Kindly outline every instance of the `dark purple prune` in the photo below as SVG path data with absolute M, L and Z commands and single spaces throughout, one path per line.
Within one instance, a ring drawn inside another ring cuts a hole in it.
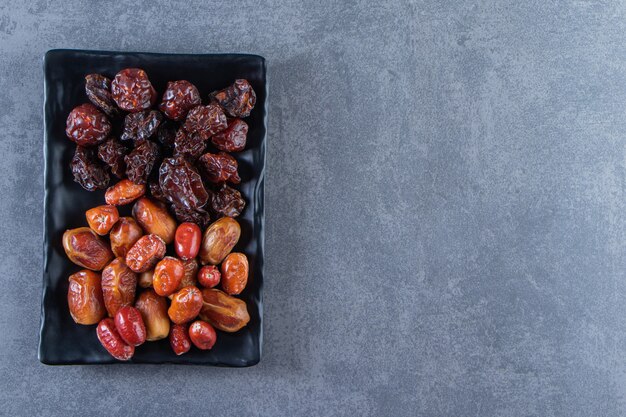
M 248 117 L 256 102 L 256 95 L 252 87 L 248 81 L 244 79 L 237 79 L 231 86 L 219 91 L 211 93 L 210 98 L 215 101 L 232 117 Z
M 177 121 L 184 119 L 190 109 L 201 104 L 201 100 L 200 95 L 196 87 L 188 81 L 184 80 L 180 80 L 178 81 L 168 82 L 167 86 L 162 98 L 159 108 L 167 118 Z
M 151 196 L 156 199 L 162 202 L 169 203 L 169 201 L 165 196 L 161 189 L 159 182 L 158 175 L 155 176 L 157 177 L 152 176 L 150 176 L 154 178 L 149 179 L 148 184 L 148 186 Z
M 123 131 L 120 137 L 122 141 L 132 140 L 137 141 L 141 141 L 146 140 L 155 134 L 163 119 L 161 113 L 155 110 L 147 110 L 140 112 L 127 114 L 124 120 L 123 127 Z
M 173 158 L 166 158 L 161 165 L 159 172 L 159 182 L 162 192 L 171 203 L 180 208 L 191 211 L 199 209 L 205 205 L 208 199 L 208 194 L 203 184 L 201 177 L 191 164 L 184 159 L 181 155 Z
M 85 91 L 88 98 L 92 103 L 110 117 L 113 118 L 117 117 L 120 113 L 118 108 L 116 107 L 111 94 L 111 80 L 108 78 L 100 74 L 88 74 L 85 78 Z
M 201 229 L 205 229 L 211 222 L 211 218 L 209 213 L 201 209 L 194 211 L 188 210 L 172 205 L 172 209 L 179 224 L 181 223 L 188 222 L 197 224 Z
M 198 133 L 188 133 L 182 126 L 176 133 L 174 144 L 174 153 L 176 156 L 181 155 L 189 158 L 193 160 L 197 159 L 204 151 L 206 147 L 206 142 Z
M 160 126 L 157 132 L 157 139 L 165 149 L 170 149 L 174 148 L 175 141 L 177 130 L 175 124 L 166 120 Z
M 85 103 L 74 108 L 67 117 L 66 124 L 66 135 L 79 146 L 92 146 L 101 143 L 106 140 L 111 130 L 111 125 L 104 113 L 100 112 L 92 103 Z
M 184 126 L 185 130 L 190 133 L 199 135 L 203 140 L 207 140 L 213 135 L 227 128 L 227 120 L 225 115 L 221 108 L 216 103 L 211 103 L 210 105 L 204 106 L 199 105 L 190 110 L 185 121 Z
M 158 145 L 151 141 L 145 140 L 137 145 L 124 159 L 127 165 L 126 174 L 127 178 L 136 184 L 146 184 L 148 176 L 149 176 L 160 154 Z
M 216 192 L 212 194 L 212 197 L 210 202 L 212 210 L 219 215 L 223 216 L 234 217 L 239 216 L 245 207 L 245 201 L 242 197 L 239 191 L 223 183 L 223 186 Z
M 115 138 L 111 137 L 105 142 L 98 146 L 98 158 L 110 167 L 112 173 L 117 177 L 121 179 L 125 177 L 126 165 L 124 159 L 125 155 L 128 154 L 129 150 Z
M 223 131 L 211 137 L 211 141 L 215 147 L 222 151 L 233 152 L 238 152 L 244 150 L 246 143 L 248 130 L 248 126 L 246 122 L 240 119 L 230 119 L 228 122 L 228 127 Z
M 157 97 L 156 91 L 149 80 L 145 71 L 137 68 L 126 68 L 117 73 L 111 84 L 111 91 L 112 97 L 118 106 L 123 110 L 130 112 L 136 112 L 148 109 L 155 104 Z
M 241 180 L 237 172 L 238 164 L 235 158 L 228 154 L 221 151 L 219 154 L 206 153 L 199 158 L 198 165 L 208 181 L 214 183 L 222 183 L 228 181 L 235 184 L 239 184 Z
M 70 165 L 75 181 L 88 191 L 107 188 L 110 180 L 110 176 L 105 166 L 97 159 L 95 149 L 77 146 Z

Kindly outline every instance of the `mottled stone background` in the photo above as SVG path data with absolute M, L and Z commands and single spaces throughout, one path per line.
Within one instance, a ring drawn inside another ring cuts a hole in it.
M 79 415 L 88 407 L 93 415 L 326 416 L 614 416 L 626 414 L 626 285 L 625 266 L 626 4 L 622 1 L 319 1 L 284 0 L 226 1 L 109 1 L 4 1 L 0 5 L 0 290 L 0 414 L 36 416 Z M 42 55 L 51 48 L 179 52 L 251 52 L 267 57 L 270 85 L 266 231 L 265 336 L 262 363 L 249 369 L 161 366 L 47 367 L 37 361 L 42 259 Z

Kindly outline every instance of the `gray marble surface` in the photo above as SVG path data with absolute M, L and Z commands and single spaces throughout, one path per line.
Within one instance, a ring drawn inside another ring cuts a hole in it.
M 339 416 L 610 416 L 626 415 L 626 290 L 625 261 L 626 4 L 622 1 L 365 2 L 278 0 L 235 2 L 188 0 L 181 8 L 168 1 L 39 1 L 6 1 L 0 4 L 0 214 L 0 288 L 0 414 L 36 416 L 79 415 L 89 408 L 92 415 Z M 135 51 L 256 53 L 267 57 L 270 84 L 264 352 L 261 364 L 249 370 L 178 366 L 47 367 L 37 361 L 42 258 L 42 56 L 46 50 L 60 47 Z

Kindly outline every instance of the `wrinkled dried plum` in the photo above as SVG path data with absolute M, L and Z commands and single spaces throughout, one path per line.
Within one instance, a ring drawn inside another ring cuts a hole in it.
M 154 135 L 163 119 L 161 113 L 155 110 L 148 110 L 135 113 L 130 113 L 125 117 L 123 125 L 123 131 L 120 137 L 121 140 L 125 141 L 129 140 L 142 141 L 147 139 Z
M 111 84 L 111 91 L 112 97 L 118 106 L 122 109 L 129 112 L 136 112 L 148 109 L 153 106 L 156 101 L 157 95 L 145 71 L 137 68 L 126 68 L 117 73 Z
M 96 157 L 96 153 L 94 149 L 77 146 L 70 165 L 75 181 L 88 191 L 93 191 L 97 189 L 103 189 L 107 187 L 110 180 L 110 176 L 106 168 Z
M 148 185 L 151 196 L 159 201 L 169 203 L 169 201 L 165 196 L 162 191 L 159 182 L 158 175 L 154 176 L 151 176 L 151 177 L 148 182 Z
M 113 100 L 111 93 L 111 80 L 108 78 L 100 74 L 88 74 L 85 78 L 85 91 L 88 98 L 92 103 L 110 117 L 113 118 L 117 117 L 120 113 Z
M 67 117 L 65 130 L 67 137 L 78 145 L 83 146 L 92 146 L 104 142 L 111 131 L 111 125 L 105 114 L 100 111 L 91 103 L 85 103 L 74 108 Z
M 237 185 L 241 181 L 237 171 L 238 167 L 238 164 L 235 158 L 228 154 L 221 151 L 219 154 L 206 153 L 199 158 L 198 164 L 206 179 L 213 183 L 222 183 L 228 181 Z
M 218 190 L 218 191 L 212 194 L 210 204 L 214 212 L 220 215 L 231 217 L 238 217 L 245 207 L 245 201 L 241 195 L 240 192 L 225 184 Z
M 184 128 L 180 128 L 176 134 L 174 143 L 175 145 L 174 153 L 176 156 L 181 155 L 193 160 L 197 159 L 204 151 L 206 147 L 206 142 L 198 133 L 188 133 Z
M 165 149 L 171 149 L 174 147 L 177 130 L 175 124 L 166 120 L 162 122 L 157 132 L 157 139 Z
M 200 95 L 196 87 L 188 81 L 184 80 L 180 80 L 178 81 L 168 82 L 167 87 L 163 95 L 159 109 L 170 119 L 178 121 L 184 119 L 190 109 L 201 104 L 201 100 Z
M 124 159 L 127 165 L 126 172 L 128 179 L 137 184 L 145 184 L 156 162 L 160 155 L 158 145 L 151 141 L 146 140 L 137 145 Z
M 119 178 L 124 178 L 126 169 L 126 164 L 124 160 L 125 155 L 128 154 L 129 150 L 115 138 L 111 137 L 105 142 L 98 146 L 98 158 L 109 166 L 113 174 Z
M 246 122 L 240 119 L 229 119 L 227 129 L 211 137 L 211 141 L 215 147 L 222 151 L 233 152 L 238 152 L 244 150 L 246 143 L 248 130 L 248 126 Z
M 252 87 L 248 81 L 244 79 L 237 79 L 232 85 L 222 90 L 215 92 L 210 95 L 211 99 L 216 101 L 231 117 L 248 117 L 256 102 L 256 95 Z
M 196 210 L 202 207 L 206 204 L 208 198 L 208 194 L 204 187 L 201 177 L 192 165 L 181 156 L 172 158 L 168 158 L 163 161 L 159 171 L 159 179 L 161 190 L 170 202 L 175 205 L 186 210 Z
M 172 205 L 172 208 L 176 218 L 180 224 L 181 223 L 188 222 L 197 224 L 201 229 L 205 229 L 209 225 L 211 221 L 211 217 L 209 213 L 201 209 L 195 211 L 189 210 Z
M 211 103 L 210 105 L 204 106 L 199 105 L 190 110 L 185 121 L 184 127 L 187 132 L 197 134 L 204 140 L 208 140 L 210 136 L 211 136 L 227 128 L 227 120 L 225 115 L 221 108 L 217 104 Z

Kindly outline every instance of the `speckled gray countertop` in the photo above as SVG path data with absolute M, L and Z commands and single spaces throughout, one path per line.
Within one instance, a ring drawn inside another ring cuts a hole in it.
M 625 264 L 626 6 L 624 2 L 584 1 L 405 2 L 304 1 L 187 2 L 180 8 L 167 1 L 136 2 L 36 1 L 10 1 L 0 4 L 0 214 L 0 289 L 0 414 L 34 416 L 96 415 L 329 416 L 610 416 L 626 415 L 626 287 Z M 48 367 L 37 362 L 42 259 L 42 55 L 51 48 L 184 52 L 250 52 L 267 57 L 270 89 L 266 200 L 265 340 L 262 362 L 249 370 L 179 366 L 138 366 Z

